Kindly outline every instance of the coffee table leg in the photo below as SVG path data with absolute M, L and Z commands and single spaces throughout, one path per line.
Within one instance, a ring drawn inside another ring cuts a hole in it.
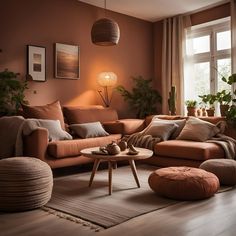
M 94 177 L 100 163 L 100 160 L 99 159 L 95 159 L 92 172 L 91 175 L 89 183 L 89 187 L 91 187 Z
M 108 162 L 109 170 L 109 174 L 108 172 L 109 178 L 109 195 L 113 194 L 112 193 L 112 167 L 113 169 L 112 162 L 110 161 Z
M 134 160 L 129 160 L 129 163 L 134 177 L 137 185 L 140 189 L 140 184 L 138 179 L 137 172 Z

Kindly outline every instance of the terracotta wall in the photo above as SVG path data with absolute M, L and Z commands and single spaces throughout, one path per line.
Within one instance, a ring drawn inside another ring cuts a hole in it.
M 154 73 L 153 56 L 153 34 L 152 23 L 141 20 L 135 18 L 112 12 L 107 12 L 109 17 L 114 18 L 118 23 L 120 27 L 121 35 L 120 41 L 118 46 L 110 47 L 100 47 L 92 44 L 90 38 L 90 32 L 93 22 L 97 19 L 104 16 L 104 10 L 96 7 L 73 0 L 9 0 L 5 1 L 1 1 L 0 27 L 1 31 L 0 42 L 0 49 L 2 49 L 0 56 L 0 70 L 7 68 L 15 72 L 20 72 L 22 77 L 26 75 L 26 45 L 37 45 L 46 47 L 46 53 L 47 69 L 46 67 L 47 78 L 47 82 L 29 82 L 29 89 L 26 94 L 27 98 L 32 105 L 39 105 L 52 102 L 58 99 L 62 104 L 71 105 L 75 105 L 102 104 L 99 96 L 96 90 L 100 89 L 96 82 L 96 77 L 99 72 L 104 71 L 112 71 L 116 73 L 118 77 L 118 84 L 121 84 L 130 89 L 132 87 L 131 76 L 143 75 L 146 79 L 152 77 Z M 56 79 L 54 78 L 54 42 L 62 43 L 80 45 L 80 80 Z M 117 109 L 121 117 L 128 117 L 134 114 L 127 107 L 127 105 L 119 94 L 115 93 L 114 94 L 111 106 Z
M 156 81 L 157 87 L 157 88 L 161 93 L 161 87 L 162 67 L 161 69 L 162 61 L 162 47 L 163 27 L 163 21 L 159 21 L 154 23 L 154 76 Z M 195 25 L 215 20 L 229 16 L 230 16 L 230 7 L 229 3 L 228 3 L 209 9 L 195 13 L 191 15 L 191 21 L 192 25 Z

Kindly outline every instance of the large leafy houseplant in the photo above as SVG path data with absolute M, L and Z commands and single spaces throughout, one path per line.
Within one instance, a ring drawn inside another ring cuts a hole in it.
M 157 103 L 161 103 L 162 99 L 161 96 L 158 91 L 153 88 L 152 85 L 152 81 L 151 79 L 147 80 L 142 77 L 143 76 L 140 76 L 136 77 L 132 77 L 132 79 L 135 84 L 135 85 L 131 91 L 126 90 L 122 85 L 117 86 L 116 89 L 124 98 L 125 101 L 127 101 L 131 109 L 135 111 L 138 118 L 143 118 L 148 115 L 155 114 L 157 111 Z
M 27 104 L 24 93 L 25 89 L 27 89 L 27 83 L 26 81 L 22 81 L 18 79 L 19 73 L 15 73 L 7 70 L 3 70 L 5 71 L 0 72 L 0 114 L 1 116 L 6 115 L 16 115 L 22 103 L 23 104 Z

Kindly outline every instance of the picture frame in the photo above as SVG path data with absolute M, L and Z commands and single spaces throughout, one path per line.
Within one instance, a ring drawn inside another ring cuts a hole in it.
M 41 46 L 31 45 L 27 45 L 27 75 L 34 81 L 46 82 L 46 48 Z
M 75 45 L 64 44 L 60 43 L 56 43 L 55 46 L 55 76 L 56 78 L 69 79 L 79 79 L 80 71 L 79 63 L 80 53 L 79 46 Z

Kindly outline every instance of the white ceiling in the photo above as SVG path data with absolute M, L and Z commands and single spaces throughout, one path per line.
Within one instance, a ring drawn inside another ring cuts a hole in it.
M 195 11 L 200 10 L 218 5 L 229 1 L 227 0 L 106 0 L 107 9 L 120 13 L 142 19 L 149 21 L 154 22 L 158 20 L 176 15 Z M 105 0 L 79 0 L 79 1 L 90 4 L 96 6 L 104 8 L 104 4 Z

